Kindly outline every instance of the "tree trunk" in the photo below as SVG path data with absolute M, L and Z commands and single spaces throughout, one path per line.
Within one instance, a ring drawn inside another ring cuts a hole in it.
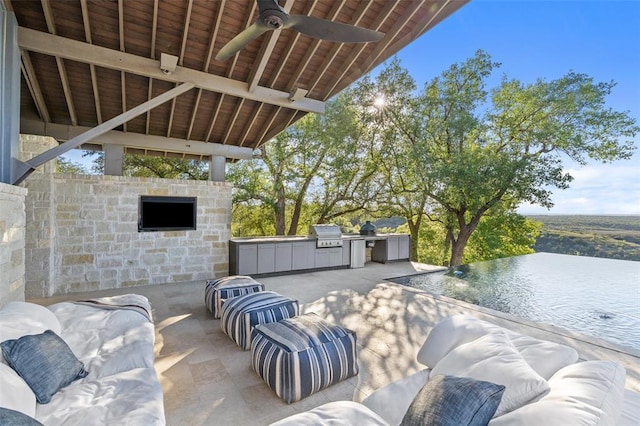
M 415 223 L 409 218 L 406 217 L 410 232 L 410 261 L 418 261 L 418 254 L 419 232 L 421 224 L 421 217 L 419 217 Z
M 460 230 L 457 237 L 452 239 L 451 253 L 450 262 L 450 267 L 460 266 L 462 262 L 464 251 L 469 240 L 471 235 L 477 226 L 477 221 L 473 220 L 470 224 L 466 224 L 462 219 L 459 223 L 460 225 Z
M 278 190 L 276 203 L 274 207 L 275 213 L 275 231 L 276 235 L 285 235 L 285 211 L 286 203 L 284 191 L 284 187 L 280 186 Z

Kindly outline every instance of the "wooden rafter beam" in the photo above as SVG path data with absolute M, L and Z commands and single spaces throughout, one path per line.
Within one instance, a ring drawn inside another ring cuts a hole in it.
M 315 54 L 321 42 L 321 39 L 314 39 L 309 47 L 306 51 L 296 70 L 294 72 L 289 82 L 288 87 L 289 91 L 293 90 L 297 85 L 297 81 L 304 71 Z M 333 20 L 341 10 L 344 5 L 344 2 L 334 2 L 333 6 L 326 18 L 328 20 Z M 303 89 L 310 89 L 307 87 L 303 87 Z
M 39 83 L 37 79 L 35 71 L 28 52 L 24 49 L 20 49 L 21 57 L 21 70 L 40 116 L 45 122 L 50 122 L 51 120 Z
M 307 98 L 293 102 L 289 101 L 289 93 L 258 86 L 254 92 L 249 92 L 247 83 L 179 66 L 172 74 L 165 74 L 160 70 L 159 61 L 122 52 L 25 28 L 18 27 L 18 45 L 24 49 L 80 62 L 131 73 L 148 77 L 170 81 L 175 83 L 192 82 L 198 87 L 202 89 L 283 107 L 294 110 L 324 113 L 324 102 Z
M 402 17 L 392 28 L 390 32 L 393 36 L 388 38 L 385 36 L 376 46 L 375 50 L 369 54 L 363 64 L 359 67 L 346 67 L 342 75 L 347 75 L 347 81 L 351 78 L 361 75 L 376 66 L 381 62 L 380 58 L 386 49 L 397 51 L 418 37 L 442 19 L 470 0 L 445 0 L 439 7 L 437 2 L 432 3 L 429 13 L 432 13 L 429 19 L 425 20 L 423 24 L 400 38 L 396 38 L 404 27 L 401 24 L 413 18 L 417 10 L 413 9 L 409 9 L 404 13 Z M 346 84 L 340 84 L 340 79 L 334 79 L 330 86 L 329 95 L 324 99 L 327 99 L 344 88 Z
M 29 52 L 24 49 L 20 48 L 21 62 L 21 71 L 32 97 L 40 118 L 46 122 L 50 122 L 51 120 L 45 100 L 36 75 L 35 70 L 30 57 Z M 8 11 L 13 12 L 13 7 L 10 0 L 4 0 L 3 5 Z
M 283 50 L 280 57 L 279 63 L 275 71 L 270 79 L 268 86 L 274 86 L 277 80 L 280 75 L 293 51 L 293 49 L 298 40 L 301 34 L 295 31 L 289 38 L 287 44 Z M 311 15 L 312 9 L 317 5 L 318 0 L 315 0 L 306 2 L 306 8 L 304 14 L 307 15 Z
M 121 52 L 125 52 L 125 45 L 124 22 L 124 0 L 118 0 L 118 25 L 119 45 L 119 49 Z M 126 79 L 125 72 L 121 70 L 120 74 L 121 86 L 121 98 L 122 110 L 123 114 L 127 109 L 126 94 Z M 123 129 L 126 133 L 127 129 L 127 125 L 126 121 L 123 125 Z
M 220 118 L 218 113 L 225 99 L 226 95 L 222 94 L 215 108 L 215 112 L 212 116 L 210 126 L 207 137 L 207 141 L 215 127 L 216 121 Z M 243 25 L 243 29 L 248 28 L 253 22 L 253 16 L 256 10 L 257 2 L 249 2 L 248 8 Z M 225 75 L 228 79 L 232 76 L 238 59 L 238 55 L 234 55 L 227 67 L 225 71 Z M 237 103 L 235 109 L 234 116 L 237 116 L 240 107 L 242 103 Z M 226 143 L 225 138 L 220 142 Z M 250 89 L 249 92 L 253 92 Z M 229 129 L 227 129 L 227 135 Z
M 254 126 L 259 115 L 265 104 L 260 103 L 258 107 L 254 109 L 252 115 L 245 126 L 244 130 L 241 135 L 238 141 L 237 141 L 239 146 L 244 146 L 247 137 L 250 130 Z
M 154 0 L 153 7 L 152 27 L 151 40 L 150 58 L 155 60 L 155 51 L 157 31 L 158 13 L 158 0 Z M 149 110 L 146 114 L 145 133 L 149 135 L 150 123 L 150 116 L 151 112 Z M 153 87 L 153 78 L 149 78 L 148 93 L 147 100 L 151 99 L 152 95 Z
M 391 42 L 404 29 L 405 25 L 420 9 L 426 2 L 426 0 L 415 1 L 408 3 L 410 4 L 400 18 L 396 22 L 392 28 L 386 33 L 382 40 L 378 41 L 376 45 L 376 50 L 381 52 L 385 50 Z M 363 45 L 356 48 L 352 54 L 350 62 L 343 68 L 343 72 L 337 73 L 328 85 L 329 89 L 326 93 L 329 94 L 324 98 L 326 99 L 330 98 L 335 92 L 336 86 L 338 86 L 348 72 L 350 67 L 354 67 L 355 62 L 366 46 Z M 359 70 L 368 69 L 368 67 L 355 67 Z M 380 20 L 378 26 L 382 23 L 384 19 Z
M 281 31 L 270 31 L 266 39 L 262 44 L 261 49 L 252 67 L 248 81 L 249 85 L 249 91 L 253 91 L 257 86 L 263 74 L 270 57 L 274 49 L 280 35 Z M 294 0 L 287 0 L 283 7 L 287 12 L 293 7 Z
M 55 56 L 55 58 L 62 85 L 64 95 L 71 122 L 75 125 L 77 124 L 77 118 L 68 77 L 63 61 L 61 57 Z M 48 30 L 52 35 L 56 36 L 56 31 L 53 14 L 49 0 L 41 0 L 41 3 L 43 10 Z
M 307 88 L 311 92 L 316 86 L 320 80 L 324 75 L 331 64 L 345 44 L 339 43 L 335 43 L 325 57 L 321 66 L 318 67 Z M 394 2 L 386 2 L 383 10 L 379 13 L 374 22 L 373 27 L 377 30 L 394 8 Z M 360 2 L 358 7 L 350 24 L 357 26 L 364 15 L 371 5 L 371 2 Z M 353 47 L 362 51 L 365 47 L 365 45 Z
M 178 59 L 178 65 L 182 66 L 184 58 L 188 36 L 189 28 L 191 17 L 191 13 L 193 4 L 193 0 L 189 0 L 187 10 L 185 17 L 185 21 L 183 27 L 183 34 L 181 46 Z M 169 120 L 168 119 L 167 133 L 167 137 L 170 137 L 175 114 L 176 102 L 176 97 L 172 101 Z M 195 115 L 195 110 L 193 110 L 191 114 L 193 118 Z
M 222 18 L 226 0 L 221 0 L 218 11 L 209 42 L 207 51 L 207 55 L 203 63 L 202 71 L 208 73 L 209 67 L 212 59 L 215 42 Z M 187 139 L 190 139 L 202 96 L 202 89 L 198 88 L 196 99 L 193 109 L 193 112 L 187 135 Z M 207 140 L 213 128 L 212 126 L 207 135 Z M 213 122 L 215 119 L 215 115 L 211 120 Z
M 96 72 L 95 65 L 89 63 L 92 86 L 94 101 L 96 110 L 96 114 L 97 124 L 103 123 L 102 116 L 100 98 L 97 82 L 97 76 Z M 93 44 L 92 38 L 89 14 L 87 0 L 82 0 L 80 1 L 83 20 L 83 24 L 85 33 L 85 38 L 88 44 Z

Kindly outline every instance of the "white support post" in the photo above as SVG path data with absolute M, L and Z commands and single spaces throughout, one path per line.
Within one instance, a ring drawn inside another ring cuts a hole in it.
M 209 180 L 213 181 L 224 182 L 225 180 L 225 176 L 226 158 L 222 156 L 212 156 L 210 161 L 209 174 Z
M 118 145 L 104 145 L 104 174 L 107 175 L 118 176 L 122 176 L 123 174 L 124 150 L 124 146 Z

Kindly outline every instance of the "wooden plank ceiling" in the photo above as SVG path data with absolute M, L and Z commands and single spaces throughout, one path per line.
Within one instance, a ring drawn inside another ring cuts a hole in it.
M 180 140 L 215 143 L 256 149 L 310 111 L 322 111 L 324 102 L 424 33 L 463 5 L 467 1 L 435 0 L 280 0 L 280 4 L 292 14 L 303 14 L 377 30 L 386 34 L 380 42 L 361 44 L 343 44 L 317 40 L 289 29 L 264 33 L 227 61 L 216 61 L 214 56 L 228 41 L 257 19 L 257 6 L 255 0 L 3 0 L 5 7 L 15 13 L 19 25 L 18 38 L 22 56 L 21 122 L 42 122 L 77 128 L 94 127 L 186 81 L 195 83 L 196 87 L 115 129 L 125 133 L 155 136 L 157 141 L 166 140 L 166 152 L 180 152 L 179 147 L 171 147 L 171 141 Z M 179 58 L 176 72 L 166 75 L 159 70 L 162 52 Z M 288 95 L 296 88 L 308 90 L 306 98 L 292 103 Z

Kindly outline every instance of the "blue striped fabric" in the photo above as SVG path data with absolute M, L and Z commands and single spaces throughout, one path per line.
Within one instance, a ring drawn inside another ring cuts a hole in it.
M 346 328 L 328 323 L 317 315 L 311 313 L 273 323 L 258 325 L 253 329 L 251 343 L 253 368 L 279 397 L 287 403 L 295 402 L 336 383 L 358 374 L 358 367 L 356 351 L 356 333 Z
M 275 322 L 296 316 L 299 312 L 299 306 L 298 301 L 289 298 L 272 291 L 263 291 L 255 293 L 244 295 L 227 300 L 222 306 L 221 317 L 221 328 L 226 334 L 244 350 L 249 350 L 251 345 L 251 332 L 252 328 L 259 324 Z
M 250 276 L 234 275 L 205 281 L 205 304 L 210 312 L 213 314 L 214 318 L 220 318 L 222 305 L 227 299 L 257 292 L 264 291 L 265 287 L 264 284 L 258 282 Z

